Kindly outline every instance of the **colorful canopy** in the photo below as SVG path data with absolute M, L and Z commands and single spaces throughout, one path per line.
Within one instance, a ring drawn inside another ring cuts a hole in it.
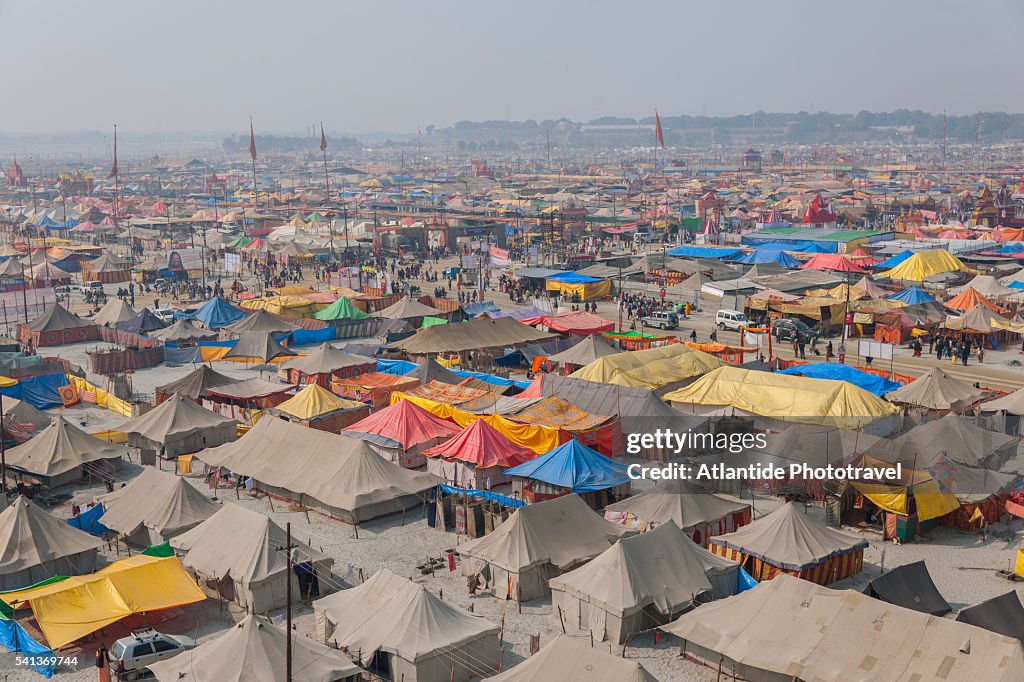
M 582 444 L 578 440 L 572 439 L 560 446 L 536 458 L 507 471 L 507 475 L 517 477 L 528 478 L 568 489 L 574 493 L 590 492 L 614 487 L 628 483 L 630 479 L 625 465 L 615 461 Z
M 349 299 L 345 297 L 341 297 L 326 308 L 316 313 L 313 317 L 318 320 L 325 321 L 344 319 L 359 320 L 368 318 L 370 315 L 353 305 Z
M 850 258 L 842 254 L 817 254 L 808 261 L 799 267 L 802 269 L 827 270 L 835 271 L 866 274 L 870 271 L 857 264 Z
M 935 298 L 917 286 L 912 286 L 897 293 L 887 297 L 888 300 L 900 301 L 908 305 L 914 305 L 927 302 L 934 302 Z
M 439 457 L 449 460 L 456 460 L 474 465 L 478 469 L 493 467 L 507 468 L 516 466 L 534 458 L 536 454 L 530 449 L 514 443 L 484 420 L 475 421 L 457 435 L 444 443 L 425 450 L 423 454 L 428 457 Z
M 343 429 L 347 432 L 375 434 L 380 435 L 400 443 L 404 449 L 409 449 L 419 444 L 458 435 L 461 429 L 451 422 L 440 418 L 423 408 L 408 400 L 401 400 Z
M 886 277 L 894 280 L 921 281 L 932 276 L 949 272 L 971 272 L 965 264 L 946 250 L 940 249 L 929 249 L 914 254 L 896 267 L 879 273 L 879 277 Z
M 277 405 L 273 408 L 304 420 L 311 419 L 340 410 L 362 409 L 367 407 L 364 403 L 343 399 L 326 390 L 317 384 L 313 383 L 308 385 L 289 399 Z

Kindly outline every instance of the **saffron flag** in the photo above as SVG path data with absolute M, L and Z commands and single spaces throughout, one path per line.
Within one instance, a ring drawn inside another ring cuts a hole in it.
M 324 128 L 321 122 L 321 130 L 320 151 L 326 151 L 327 147 L 327 141 L 325 135 Z
M 665 141 L 664 137 L 663 130 L 658 112 L 656 110 L 655 128 L 655 132 L 656 140 L 661 147 L 665 149 Z
M 117 156 L 117 129 L 115 124 L 114 129 L 113 157 L 113 163 L 110 171 L 107 178 L 115 177 L 118 173 Z
M 253 126 L 251 118 L 250 121 L 250 134 L 249 153 L 252 160 L 255 161 L 257 158 L 257 153 Z

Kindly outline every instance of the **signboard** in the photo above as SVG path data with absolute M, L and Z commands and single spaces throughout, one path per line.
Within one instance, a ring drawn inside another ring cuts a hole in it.
M 888 360 L 892 360 L 894 347 L 892 344 L 882 343 L 874 341 L 860 340 L 859 345 L 859 355 L 863 357 L 869 357 L 875 359 Z
M 241 274 L 242 270 L 242 263 L 240 254 L 226 253 L 224 257 L 225 261 L 225 271 L 229 273 Z
M 172 250 L 168 255 L 167 269 L 173 272 L 194 271 L 203 270 L 203 253 L 201 248 L 185 248 Z
M 510 256 L 509 251 L 493 245 L 489 247 L 490 259 L 490 263 L 491 267 L 501 269 L 510 267 Z

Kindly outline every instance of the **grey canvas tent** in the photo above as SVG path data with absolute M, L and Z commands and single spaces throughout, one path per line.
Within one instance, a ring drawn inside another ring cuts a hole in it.
M 96 499 L 104 508 L 102 523 L 108 528 L 124 536 L 127 541 L 142 547 L 159 544 L 200 524 L 219 510 L 220 506 L 183 478 L 174 474 L 147 467 L 142 474 L 123 487 Z
M 249 615 L 237 624 L 213 639 L 204 642 L 186 654 L 152 664 L 148 667 L 158 680 L 181 680 L 187 682 L 319 682 L 353 682 L 361 677 L 362 670 L 340 651 L 332 649 L 309 638 L 297 635 L 292 635 L 292 675 L 289 679 L 286 668 L 287 652 L 287 632 L 260 615 Z
M 608 522 L 595 513 L 578 495 L 570 494 L 550 500 L 521 507 L 489 534 L 460 546 L 460 553 L 464 557 L 463 568 L 466 573 L 478 573 L 487 563 L 491 567 L 496 596 L 528 601 L 550 594 L 549 579 L 585 563 L 602 553 L 618 539 L 636 533 L 619 525 Z
M 465 322 L 433 326 L 391 345 L 412 355 L 428 355 L 436 353 L 503 349 L 525 344 L 531 344 L 552 338 L 553 334 L 539 331 L 511 318 L 501 318 L 493 320 L 481 318 Z
M 1024 608 L 1016 591 L 1012 590 L 1004 594 L 960 611 L 957 615 L 957 621 L 983 628 L 1024 642 Z
M 422 501 L 424 493 L 440 483 L 441 479 L 431 474 L 408 470 L 386 461 L 363 440 L 307 428 L 279 419 L 261 419 L 244 437 L 235 442 L 201 452 L 197 457 L 209 465 L 220 466 L 252 477 L 259 488 L 273 495 L 294 501 L 353 524 L 383 515 L 411 509 Z
M 976 388 L 970 383 L 951 376 L 938 368 L 932 368 L 919 378 L 885 395 L 890 402 L 924 410 L 938 411 L 961 410 L 986 397 L 987 391 Z
M 95 324 L 113 326 L 119 323 L 125 322 L 133 317 L 137 312 L 127 302 L 120 298 L 115 297 L 107 301 L 93 317 Z
M 197 452 L 208 447 L 214 447 L 237 440 L 237 422 L 207 409 L 184 396 L 175 394 L 148 412 L 118 426 L 117 430 L 128 434 L 128 445 L 148 450 L 157 450 L 166 458 Z
M 550 580 L 554 616 L 590 633 L 596 641 L 610 640 L 621 644 L 631 635 L 671 622 L 676 617 L 704 602 L 733 595 L 737 592 L 739 565 L 709 552 L 695 544 L 673 522 L 669 521 L 653 531 L 622 539 L 590 562 Z
M 592 646 L 581 638 L 560 635 L 538 652 L 519 664 L 493 677 L 488 678 L 489 682 L 539 682 L 549 680 L 567 682 L 579 680 L 589 682 L 658 682 L 640 663 L 607 652 L 600 648 Z
M 924 561 L 918 561 L 891 569 L 871 581 L 865 590 L 865 594 L 891 604 L 937 616 L 949 613 L 952 609 L 938 591 L 928 571 Z
M 460 682 L 497 672 L 500 664 L 498 634 L 499 628 L 486 620 L 443 601 L 420 585 L 383 568 L 361 585 L 334 594 L 314 602 L 317 640 L 336 645 L 358 658 L 363 666 L 383 674 L 387 679 L 411 682 Z
M 179 344 L 184 344 L 202 340 L 209 340 L 216 339 L 219 335 L 216 331 L 203 329 L 194 326 L 189 319 L 179 319 L 169 326 L 150 332 L 148 336 L 168 343 Z
M 414 300 L 407 296 L 403 296 L 400 300 L 376 313 L 377 316 L 388 319 L 396 319 L 407 320 L 421 318 L 428 316 L 441 316 L 445 314 L 442 311 Z
M 568 349 L 548 357 L 548 361 L 564 365 L 584 366 L 599 358 L 622 352 L 600 339 L 600 335 L 595 334 L 586 337 L 580 342 Z
M 905 466 L 918 469 L 933 465 L 942 455 L 959 464 L 974 467 L 980 467 L 998 470 L 1005 462 L 1016 454 L 1018 439 L 1012 436 L 987 430 L 972 423 L 955 414 L 948 414 L 942 418 L 919 425 L 892 441 L 882 441 L 866 449 L 865 453 L 889 463 L 901 463 Z
M 106 543 L 99 539 L 73 527 L 37 506 L 26 498 L 20 496 L 0 514 L 0 590 L 7 591 L 21 589 L 57 575 L 69 576 L 90 573 L 97 568 L 97 550 Z
M 180 553 L 183 566 L 195 575 L 205 589 L 243 606 L 248 613 L 261 613 L 285 606 L 287 594 L 287 580 L 292 580 L 293 595 L 300 595 L 296 573 L 289 568 L 288 555 L 280 549 L 287 546 L 285 530 L 261 513 L 249 510 L 234 504 L 226 504 L 206 520 L 182 534 L 170 539 L 171 546 Z M 292 558 L 293 563 L 310 563 L 320 585 L 328 584 L 333 560 L 292 537 L 294 547 Z
M 253 361 L 257 360 L 266 363 L 280 356 L 293 356 L 297 354 L 283 346 L 268 332 L 244 332 L 240 336 L 234 346 L 225 354 L 224 358 L 238 358 Z
M 128 452 L 126 447 L 108 442 L 92 436 L 58 415 L 50 425 L 30 440 L 6 451 L 6 463 L 8 472 L 17 472 L 35 479 L 52 488 L 83 478 L 83 470 L 115 469 L 118 463 Z
M 1019 641 L 972 626 L 883 603 L 854 590 L 833 590 L 784 574 L 728 599 L 706 604 L 661 629 L 682 639 L 681 649 L 685 655 L 738 678 L 770 682 L 843 680 L 847 682 L 901 682 L 913 680 L 952 680 L 1002 682 L 1024 679 L 1024 652 Z
M 237 322 L 223 328 L 221 332 L 226 332 L 230 338 L 237 338 L 246 333 L 255 332 L 261 332 L 279 335 L 293 331 L 299 327 L 263 310 L 259 310 Z
M 155 392 L 159 403 L 176 393 L 192 400 L 197 400 L 206 396 L 206 389 L 238 383 L 238 380 L 220 373 L 206 365 L 201 365 L 178 380 L 156 387 Z
M 374 366 L 376 362 L 373 358 L 355 355 L 345 350 L 335 348 L 329 343 L 325 342 L 305 356 L 282 362 L 278 367 L 282 370 L 288 370 L 293 369 L 307 375 L 329 374 L 350 367 L 362 367 L 368 365 Z
M 749 504 L 710 493 L 692 482 L 677 479 L 663 481 L 653 488 L 610 505 L 604 509 L 605 519 L 642 530 L 672 522 L 697 544 L 706 547 L 710 536 L 732 532 L 751 521 L 751 509 Z

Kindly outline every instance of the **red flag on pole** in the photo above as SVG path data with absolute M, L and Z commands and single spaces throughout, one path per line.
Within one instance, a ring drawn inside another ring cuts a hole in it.
M 250 121 L 250 136 L 249 151 L 251 159 L 255 161 L 257 157 L 257 153 L 253 126 L 251 118 Z
M 117 155 L 117 129 L 115 124 L 114 129 L 113 157 L 112 167 L 108 174 L 107 178 L 111 178 L 117 176 L 118 172 Z
M 320 151 L 326 151 L 327 147 L 327 141 L 325 135 L 324 128 L 321 122 L 321 130 Z
M 658 112 L 656 110 L 655 131 L 656 140 L 661 147 L 666 148 L 663 130 Z

